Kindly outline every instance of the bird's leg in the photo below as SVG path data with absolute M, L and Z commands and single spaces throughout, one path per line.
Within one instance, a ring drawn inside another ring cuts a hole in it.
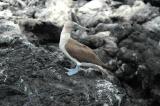
M 78 73 L 79 69 L 80 69 L 80 65 L 78 63 L 75 68 L 70 69 L 66 68 L 65 69 L 69 71 L 67 72 L 66 73 L 70 76 L 71 76 L 77 73 Z
M 89 67 L 98 68 L 102 73 L 103 74 L 107 74 L 108 76 L 108 74 L 107 70 L 103 69 L 101 66 L 91 63 L 81 63 L 81 66 L 85 66 Z

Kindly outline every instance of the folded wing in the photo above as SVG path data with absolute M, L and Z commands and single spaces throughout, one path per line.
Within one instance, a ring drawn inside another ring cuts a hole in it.
M 91 49 L 87 46 L 78 42 L 75 40 L 71 38 L 71 40 L 70 38 L 68 42 L 65 46 L 66 50 L 70 55 L 72 57 L 76 59 L 80 62 L 84 62 L 93 63 L 99 65 L 103 65 L 102 61 L 98 58 L 98 56 L 94 53 L 92 49 Z

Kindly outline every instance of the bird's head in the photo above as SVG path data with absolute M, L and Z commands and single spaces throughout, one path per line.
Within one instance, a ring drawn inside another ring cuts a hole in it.
M 85 30 L 89 30 L 89 29 L 80 25 L 75 22 L 68 20 L 70 21 L 68 21 L 64 23 L 64 27 L 63 27 L 65 30 L 65 32 L 71 33 L 74 28 L 76 27 L 77 29 L 77 27 L 82 29 Z

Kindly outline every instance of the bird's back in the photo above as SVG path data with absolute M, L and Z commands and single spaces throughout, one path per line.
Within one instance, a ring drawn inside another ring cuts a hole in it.
M 70 38 L 68 42 L 65 46 L 67 52 L 74 58 L 75 58 L 80 62 L 85 62 L 92 63 L 102 66 L 103 63 L 93 51 L 92 49 L 91 49 L 87 46 L 83 44 L 82 44 L 75 40 L 71 38 Z

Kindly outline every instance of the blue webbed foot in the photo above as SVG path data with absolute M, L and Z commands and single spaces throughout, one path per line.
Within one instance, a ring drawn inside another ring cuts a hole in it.
M 79 69 L 79 68 L 78 64 L 75 68 L 71 69 L 66 68 L 67 71 L 68 69 L 68 72 L 65 72 L 70 76 L 71 76 L 77 73 L 78 73 Z
M 79 70 L 73 69 L 68 69 L 67 68 L 68 72 L 65 72 L 70 76 L 71 76 L 79 72 L 77 71 Z

